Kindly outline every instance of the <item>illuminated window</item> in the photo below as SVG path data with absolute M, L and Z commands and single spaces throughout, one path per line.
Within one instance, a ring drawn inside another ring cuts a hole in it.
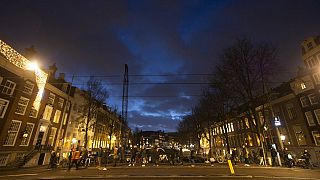
M 61 108 L 62 108 L 64 103 L 64 99 L 63 98 L 59 98 L 58 101 L 58 107 Z
M 287 129 L 283 127 L 280 127 L 278 128 L 281 135 L 282 136 L 286 137 L 284 138 L 286 139 L 282 140 L 283 144 L 286 145 L 290 145 L 290 140 L 288 134 Z
M 70 108 L 70 102 L 68 100 L 66 103 L 66 111 L 69 112 Z
M 302 107 L 307 107 L 309 105 L 309 101 L 307 97 L 301 97 L 300 99 Z
M 12 95 L 14 91 L 16 84 L 15 82 L 8 80 L 7 80 L 4 85 L 2 92 L 3 93 L 8 95 Z
M 29 99 L 24 97 L 20 97 L 15 113 L 17 114 L 24 115 L 28 104 L 29 103 Z
M 314 78 L 316 84 L 320 84 L 320 73 L 315 73 L 317 74 L 313 74 L 313 78 Z
M 310 127 L 311 126 L 315 126 L 315 124 L 313 116 L 311 111 L 307 111 L 309 112 L 305 112 L 305 114 L 307 121 Z
M 10 153 L 1 153 L 0 156 L 0 166 L 6 166 L 8 160 L 10 156 Z
M 59 123 L 60 118 L 61 114 L 61 111 L 60 110 L 56 110 L 55 113 L 54 119 L 53 122 L 55 123 Z
M 320 109 L 315 109 L 317 110 L 314 110 L 315 115 L 319 125 L 320 123 Z
M 3 118 L 4 117 L 9 104 L 9 101 L 4 99 L 1 99 L 0 97 L 0 118 Z
M 301 83 L 300 85 L 302 90 L 305 89 L 306 89 L 306 87 L 305 83 Z
M 310 101 L 311 104 L 314 105 L 312 104 L 317 104 L 318 103 L 317 96 L 316 95 L 312 93 L 313 94 L 308 95 L 308 97 Z
M 53 127 L 52 126 L 51 130 L 48 140 L 48 144 L 52 146 L 54 145 L 54 139 L 56 134 L 57 128 Z
M 63 121 L 63 125 L 66 125 L 67 120 L 68 116 L 68 113 L 65 113 L 64 116 Z
M 22 136 L 22 140 L 20 146 L 28 146 L 29 144 L 30 139 L 33 131 L 34 125 L 33 123 L 27 123 L 25 130 L 25 132 L 23 132 Z
M 320 132 L 318 131 L 312 131 L 312 134 L 316 145 L 319 146 L 320 146 Z
M 312 68 L 318 65 L 319 63 L 319 61 L 318 60 L 314 58 L 311 58 L 307 60 L 308 67 L 311 69 Z
M 24 87 L 23 92 L 30 95 L 32 94 L 34 88 L 34 84 L 28 81 L 26 81 L 26 83 Z
M 12 121 L 10 127 L 7 134 L 6 138 L 4 142 L 4 146 L 14 146 L 19 130 L 20 129 L 21 121 L 13 120 Z
M 50 120 L 53 109 L 53 107 L 49 105 L 46 105 L 43 115 L 43 117 L 41 118 L 48 120 Z
M 304 133 L 303 132 L 301 126 L 295 125 L 294 127 L 293 125 L 293 129 L 296 137 L 297 142 L 299 146 L 303 146 L 307 145 Z
M 29 116 L 30 117 L 37 118 L 38 112 L 34 107 L 33 105 L 30 111 Z
M 47 104 L 51 104 L 52 106 L 54 104 L 55 96 L 54 94 L 50 93 L 48 99 Z
M 293 119 L 297 117 L 297 114 L 294 107 L 292 103 L 290 103 L 286 105 L 287 112 L 289 117 L 289 119 Z

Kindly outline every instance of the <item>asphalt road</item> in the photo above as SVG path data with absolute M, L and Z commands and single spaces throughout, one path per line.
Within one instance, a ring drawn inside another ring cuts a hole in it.
M 106 171 L 95 167 L 83 168 L 76 170 L 74 168 L 69 171 L 65 169 L 56 169 L 52 170 L 45 167 L 25 168 L 7 170 L 1 169 L 0 175 L 0 179 L 118 179 L 116 180 L 123 179 L 137 180 L 146 179 L 164 179 L 168 180 L 189 179 L 272 179 L 283 180 L 287 179 L 294 180 L 320 180 L 320 169 L 307 169 L 293 168 L 269 167 L 245 167 L 240 165 L 235 167 L 235 174 L 231 175 L 227 165 L 220 165 L 218 164 L 213 167 L 209 166 L 198 166 L 194 167 L 188 166 L 161 166 L 157 167 L 153 166 L 148 166 L 144 167 L 138 166 L 131 167 L 125 166 L 110 167 L 108 166 Z

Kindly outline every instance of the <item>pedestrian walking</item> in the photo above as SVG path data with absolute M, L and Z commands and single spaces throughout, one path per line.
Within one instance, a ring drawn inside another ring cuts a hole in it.
M 78 162 L 80 158 L 80 151 L 77 149 L 76 151 L 73 147 L 71 158 L 71 162 L 68 169 L 69 171 L 72 167 L 74 163 L 76 167 L 76 170 L 78 170 Z
M 103 150 L 102 147 L 100 147 L 97 153 L 98 163 L 98 168 L 101 168 L 102 158 L 103 154 Z
M 183 164 L 183 151 L 181 147 L 180 146 L 179 154 L 178 152 L 179 155 L 178 156 L 179 162 L 182 166 Z
M 143 168 L 146 164 L 147 160 L 146 153 L 146 149 L 142 148 L 141 151 L 142 162 L 142 166 Z
M 49 168 L 56 168 L 57 166 L 57 156 L 55 151 L 52 151 L 51 154 L 49 164 Z
M 246 146 L 244 144 L 243 147 L 242 151 L 244 159 L 245 165 L 243 166 L 250 166 L 249 163 L 249 152 Z
M 136 157 L 137 153 L 137 148 L 135 147 L 134 146 L 131 150 L 131 157 L 130 161 L 129 166 L 135 166 Z
M 294 164 L 292 155 L 288 150 L 288 148 L 285 148 L 283 152 L 283 156 L 284 162 L 287 167 L 292 168 Z
M 272 166 L 277 166 L 277 165 L 276 161 L 277 157 L 278 154 L 276 153 L 278 153 L 274 147 L 272 147 L 271 150 Z
M 195 151 L 192 149 L 190 153 L 190 155 L 191 167 L 195 167 Z
M 261 147 L 259 150 L 259 164 L 260 166 L 265 165 L 264 155 L 263 150 Z
M 237 165 L 238 153 L 237 149 L 235 147 L 232 151 L 231 157 L 234 164 L 235 165 Z
M 174 165 L 175 155 L 175 149 L 173 148 L 172 147 L 169 151 L 169 157 L 170 165 Z
M 153 154 L 154 164 L 155 166 L 159 166 L 159 151 L 156 145 L 153 150 Z
M 113 154 L 113 158 L 114 162 L 113 166 L 116 167 L 116 163 L 117 159 L 118 148 L 115 146 L 114 145 Z

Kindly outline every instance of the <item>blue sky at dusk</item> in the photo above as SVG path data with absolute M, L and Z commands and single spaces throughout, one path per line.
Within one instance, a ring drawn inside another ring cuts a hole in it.
M 200 84 L 208 82 L 208 76 L 195 74 L 207 74 L 211 73 L 223 49 L 231 45 L 237 38 L 246 37 L 250 38 L 254 41 L 271 43 L 279 48 L 279 65 L 284 78 L 279 81 L 285 81 L 295 75 L 298 65 L 302 66 L 300 47 L 302 40 L 310 36 L 319 35 L 320 1 L 314 0 L 299 1 L 295 0 L 263 0 L 259 1 L 249 0 L 157 0 L 135 0 L 129 1 L 113 0 L 94 0 L 90 1 L 60 0 L 53 1 L 41 0 L 2 0 L 0 10 L 0 38 L 23 54 L 25 48 L 34 45 L 38 52 L 37 58 L 40 64 L 47 66 L 57 63 L 59 72 L 64 72 L 69 79 L 75 74 L 74 85 L 82 87 L 89 75 L 96 75 L 101 79 L 108 89 L 110 96 L 107 101 L 108 105 L 121 111 L 122 81 L 125 63 L 129 65 L 129 104 L 128 121 L 131 128 L 137 127 L 144 130 L 156 130 L 175 131 L 178 122 L 183 116 L 188 114 L 196 103 L 202 90 L 206 85 Z

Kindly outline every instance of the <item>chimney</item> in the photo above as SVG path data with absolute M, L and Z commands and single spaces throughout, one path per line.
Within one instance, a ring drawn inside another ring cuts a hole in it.
M 50 77 L 53 78 L 55 78 L 55 75 L 58 68 L 57 67 L 55 63 L 51 66 L 49 66 L 49 71 L 48 69 L 49 73 L 48 71 Z
M 65 80 L 65 73 L 59 73 L 59 75 L 58 79 Z

